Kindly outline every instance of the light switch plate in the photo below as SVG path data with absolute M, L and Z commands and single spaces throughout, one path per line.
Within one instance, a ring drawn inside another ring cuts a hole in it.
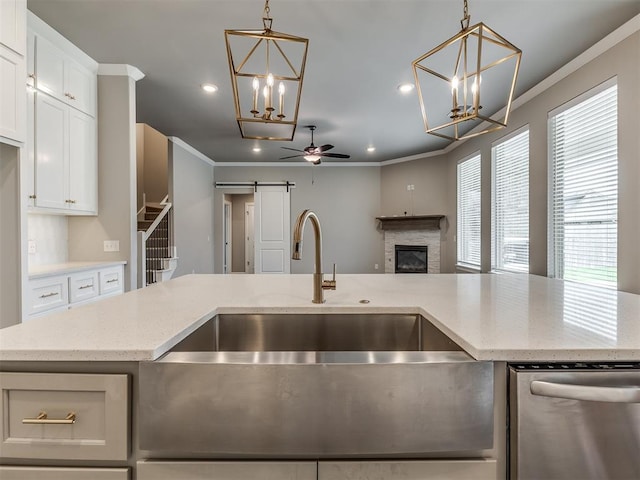
M 119 241 L 117 240 L 105 240 L 104 243 L 104 252 L 118 252 L 119 250 Z

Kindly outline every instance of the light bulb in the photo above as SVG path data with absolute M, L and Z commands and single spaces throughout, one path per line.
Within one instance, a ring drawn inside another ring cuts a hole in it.
M 270 88 L 271 87 L 274 85 L 274 79 L 273 75 L 269 73 L 267 77 L 267 84 Z
M 452 91 L 453 94 L 457 93 L 457 91 L 459 83 L 457 76 L 454 76 L 451 81 Z
M 268 96 L 268 87 L 265 85 L 263 88 L 263 97 L 266 99 Z
M 305 154 L 304 159 L 310 162 L 315 162 L 321 159 L 322 158 L 318 155 L 312 154 L 310 155 L 306 155 Z
M 259 89 L 259 81 L 257 77 L 254 77 L 252 85 L 254 91 L 258 91 Z
M 279 94 L 282 95 L 285 93 L 285 87 L 283 82 L 280 82 L 278 90 Z

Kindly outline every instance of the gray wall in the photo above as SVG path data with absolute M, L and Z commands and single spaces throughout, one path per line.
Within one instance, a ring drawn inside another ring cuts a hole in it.
M 169 183 L 169 200 L 173 206 L 174 244 L 177 248 L 178 262 L 174 277 L 192 273 L 213 273 L 213 221 L 214 217 L 213 204 L 213 167 L 176 143 L 169 141 L 168 167 Z
M 439 205 L 443 212 L 448 215 L 449 227 L 443 238 L 442 271 L 454 271 L 456 258 L 455 239 L 456 225 L 456 165 L 458 161 L 479 151 L 482 157 L 482 271 L 490 271 L 491 144 L 513 131 L 528 124 L 530 139 L 530 270 L 532 274 L 547 275 L 547 195 L 548 155 L 547 122 L 548 112 L 612 77 L 617 75 L 619 106 L 618 128 L 619 178 L 618 240 L 618 290 L 640 294 L 640 192 L 640 145 L 637 115 L 640 110 L 640 32 L 634 34 L 533 98 L 512 112 L 508 128 L 478 137 L 460 144 L 446 156 L 446 167 L 440 158 L 427 158 L 404 164 L 389 165 L 382 168 L 382 209 L 385 214 L 397 214 L 405 210 L 408 203 L 405 190 L 407 182 L 416 184 L 416 198 L 420 197 L 418 211 L 433 212 L 432 205 Z M 425 192 L 419 182 L 428 183 Z
M 245 229 L 245 203 L 250 203 L 254 201 L 254 194 L 236 194 L 228 196 L 232 202 L 232 272 L 245 272 L 245 238 L 246 234 Z
M 108 261 L 123 260 L 127 262 L 125 269 L 125 290 L 135 289 L 137 285 L 136 192 L 136 141 L 135 118 L 135 81 L 127 76 L 112 76 L 98 75 L 98 216 L 88 217 L 68 217 L 69 261 Z M 103 240 L 119 240 L 120 252 L 104 252 Z
M 455 264 L 448 261 L 451 257 L 450 250 L 454 248 L 453 257 L 455 263 L 455 244 L 453 240 L 453 231 L 450 226 L 451 218 L 456 216 L 456 187 L 455 176 L 450 178 L 451 164 L 445 154 L 407 162 L 388 165 L 382 168 L 381 183 L 382 214 L 386 216 L 405 215 L 441 214 L 447 217 L 440 223 L 441 247 L 441 273 L 450 273 L 455 271 Z M 414 185 L 413 191 L 407 191 L 407 185 Z
M 138 211 L 143 206 L 142 199 L 144 194 L 147 202 L 158 203 L 162 201 L 168 193 L 169 187 L 169 174 L 168 157 L 169 141 L 165 135 L 146 124 L 136 124 L 137 143 L 136 147 L 137 167 L 137 186 L 138 190 L 137 197 Z
M 380 167 L 347 167 L 324 165 L 316 167 L 300 163 L 301 166 L 283 167 L 232 167 L 215 165 L 216 181 L 289 181 L 296 182 L 296 187 L 291 190 L 291 230 L 299 213 L 308 208 L 316 212 L 321 222 L 323 237 L 323 272 L 330 273 L 333 263 L 337 264 L 338 273 L 383 273 L 383 247 L 382 234 L 377 228 L 375 217 L 380 215 Z M 215 189 L 215 245 L 216 273 L 222 273 L 223 193 L 250 193 L 233 190 Z M 305 248 L 302 261 L 291 261 L 291 273 L 313 273 L 313 239 L 311 226 L 305 228 Z M 374 269 L 375 264 L 379 264 L 379 270 Z
M 0 328 L 19 323 L 21 307 L 21 256 L 21 226 L 20 189 L 19 148 L 0 143 L 0 282 Z

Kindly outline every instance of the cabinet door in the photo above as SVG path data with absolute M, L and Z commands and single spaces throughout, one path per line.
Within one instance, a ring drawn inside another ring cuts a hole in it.
M 2 106 L 0 109 L 0 136 L 9 138 L 18 142 L 24 142 L 26 130 L 25 113 L 25 105 L 26 99 L 25 92 L 25 88 L 26 67 L 25 58 L 7 47 L 0 45 L 0 103 Z
M 77 110 L 69 109 L 69 116 L 69 204 L 69 208 L 75 211 L 97 213 L 97 166 L 96 143 L 96 126 L 95 119 Z
M 11 49 L 17 53 L 23 56 L 25 55 L 25 42 L 24 44 L 26 25 L 26 0 L 0 0 L 0 43 Z
M 317 462 L 308 461 L 292 462 L 280 461 L 263 462 L 255 461 L 156 461 L 149 460 L 137 462 L 137 480 L 144 480 L 273 480 L 317 480 Z
M 318 480 L 365 480 L 374 479 L 397 480 L 496 480 L 497 476 L 496 461 L 492 459 L 450 459 L 446 460 L 400 461 L 319 461 L 318 466 Z
M 65 63 L 65 86 L 68 104 L 92 116 L 96 115 L 96 98 L 97 82 L 96 75 L 89 71 L 79 63 L 71 59 L 67 59 Z
M 34 480 L 32 479 L 44 480 L 129 480 L 129 468 L 86 468 L 64 467 L 41 467 L 19 466 L 0 466 L 0 477 L 3 480 Z
M 40 36 L 36 36 L 35 41 L 35 65 L 36 85 L 37 89 L 47 93 L 61 100 L 66 99 L 65 94 L 65 71 L 64 67 L 65 59 L 65 54 L 51 43 L 47 40 Z
M 65 209 L 68 203 L 65 189 L 68 171 L 65 159 L 67 149 L 66 138 L 68 107 L 58 100 L 36 92 L 35 113 L 35 176 L 36 196 L 35 203 L 37 207 L 41 207 Z

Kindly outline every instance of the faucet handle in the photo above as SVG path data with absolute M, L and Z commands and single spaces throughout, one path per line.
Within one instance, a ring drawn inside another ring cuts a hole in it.
M 333 270 L 332 279 L 330 280 L 323 280 L 322 283 L 322 289 L 327 290 L 336 290 L 336 263 L 334 263 L 333 266 Z

